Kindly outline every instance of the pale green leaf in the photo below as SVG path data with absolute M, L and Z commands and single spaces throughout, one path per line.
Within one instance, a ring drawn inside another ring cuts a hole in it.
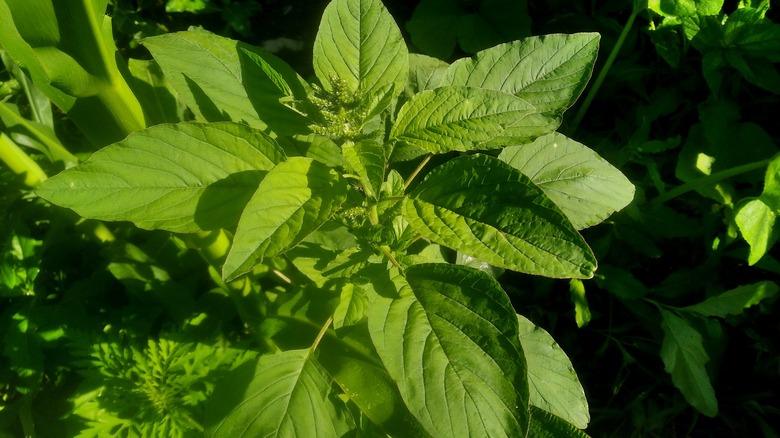
M 483 272 L 463 266 L 440 264 L 423 264 L 407 268 L 405 278 L 394 268 L 388 272 L 382 265 L 372 279 L 375 289 L 369 309 L 368 320 L 372 340 L 388 372 L 396 383 L 407 406 L 431 435 L 436 437 L 525 436 L 528 423 L 528 388 L 515 314 L 507 296 L 493 278 Z
M 52 203 L 72 209 L 83 217 L 111 221 L 130 221 L 144 229 L 160 229 L 183 233 L 236 226 L 237 219 L 265 172 L 284 159 L 284 153 L 270 137 L 240 124 L 228 123 L 182 123 L 158 125 L 129 135 L 126 139 L 98 151 L 83 164 L 67 170 L 49 179 L 37 189 L 37 194 Z
M 348 283 L 343 286 L 340 296 L 340 302 L 335 309 L 333 315 L 333 327 L 337 329 L 354 325 L 365 316 L 367 305 L 367 297 L 365 292 L 359 284 Z
M 531 405 L 540 408 L 557 416 L 581 429 L 586 428 L 590 420 L 588 405 L 583 388 L 569 359 L 565 353 L 548 333 L 523 316 L 517 315 L 519 326 L 519 337 L 527 365 Z
M 342 146 L 342 152 L 346 161 L 357 175 L 368 196 L 374 198 L 378 196 L 381 185 L 384 180 L 385 163 L 384 146 L 373 140 L 364 140 L 357 143 L 347 142 Z
M 571 299 L 575 306 L 575 318 L 578 328 L 581 328 L 587 325 L 590 321 L 592 316 L 586 294 L 585 286 L 582 280 L 576 279 L 572 279 L 570 282 L 570 293 Z
M 262 258 L 279 254 L 296 245 L 326 221 L 339 207 L 346 198 L 347 186 L 346 182 L 339 174 L 320 163 L 309 158 L 293 157 L 275 167 L 266 175 L 247 205 L 239 221 L 232 246 L 223 267 L 223 279 L 229 280 L 250 271 Z
M 141 103 L 148 126 L 163 123 L 174 123 L 182 120 L 184 108 L 179 105 L 175 96 L 165 79 L 159 65 L 153 60 L 128 59 L 128 66 L 133 78 L 129 82 L 134 93 Z
M 620 171 L 587 147 L 559 133 L 552 133 L 537 139 L 529 145 L 508 147 L 501 152 L 499 158 L 528 176 L 567 216 L 576 229 L 581 229 L 598 224 L 613 213 L 625 207 L 632 201 L 634 194 L 634 186 Z
M 408 52 L 400 30 L 387 10 L 380 0 L 334 0 L 326 7 L 314 45 L 314 70 L 321 83 L 329 90 L 334 76 L 345 81 L 349 89 L 367 96 L 383 91 L 396 95 L 402 91 L 408 76 Z
M 205 32 L 188 31 L 162 35 L 144 39 L 143 44 L 148 48 L 163 71 L 169 84 L 176 90 L 179 96 L 200 120 L 244 122 L 255 128 L 268 129 L 278 134 L 287 135 L 307 132 L 306 118 L 281 103 L 286 100 L 306 98 L 306 83 L 284 62 L 262 49 L 240 42 Z
M 454 151 L 485 150 L 525 143 L 554 130 L 558 126 L 558 122 L 552 118 L 541 114 L 529 103 L 508 93 L 458 86 L 449 86 L 418 93 L 401 108 L 391 133 L 393 139 L 430 152 L 439 154 Z
M 492 265 L 526 273 L 557 278 L 591 278 L 596 268 L 595 256 L 583 239 L 571 225 L 566 217 L 545 194 L 524 175 L 496 158 L 483 155 L 471 155 L 456 158 L 434 169 L 404 201 L 403 213 L 410 226 L 425 238 L 482 260 Z
M 750 252 L 748 258 L 748 264 L 753 265 L 759 261 L 770 247 L 774 244 L 776 237 L 773 232 L 775 225 L 776 215 L 769 206 L 760 199 L 751 199 L 737 208 L 735 217 L 735 221 L 744 239 L 750 246 Z
M 309 350 L 293 350 L 269 355 L 261 356 L 259 360 L 250 362 L 239 367 L 222 380 L 208 401 L 205 415 L 206 437 L 232 437 L 239 438 L 262 437 L 341 437 L 355 426 L 344 406 L 332 393 L 332 384 L 327 372 L 311 357 Z
M 768 166 L 764 181 L 764 188 L 760 197 L 763 202 L 767 204 L 776 214 L 780 214 L 780 155 L 776 155 L 770 162 Z
M 444 76 L 447 71 L 449 64 L 438 59 L 419 54 L 409 54 L 409 65 L 410 69 L 409 80 L 407 84 L 407 90 L 410 97 L 422 91 L 434 89 L 439 87 Z
M 531 438 L 588 438 L 588 435 L 563 419 L 551 413 L 532 405 L 530 410 L 531 418 L 528 437 Z
M 764 281 L 756 283 L 741 286 L 710 298 L 700 303 L 690 306 L 684 308 L 684 310 L 692 311 L 700 314 L 704 316 L 715 316 L 723 318 L 730 314 L 734 315 L 743 313 L 744 310 L 757 304 L 764 299 L 772 297 L 776 295 L 780 289 L 777 284 L 769 281 Z
M 710 358 L 704 349 L 702 336 L 685 320 L 668 311 L 661 310 L 662 321 L 661 326 L 665 334 L 661 348 L 660 354 L 665 366 L 665 370 L 671 375 L 673 384 L 680 390 L 685 398 L 691 405 L 704 414 L 710 417 L 717 415 L 718 407 L 714 391 L 705 367 Z
M 592 73 L 598 50 L 600 36 L 596 33 L 577 33 L 568 35 L 558 34 L 531 37 L 493 47 L 479 52 L 470 59 L 461 59 L 451 65 L 442 81 L 443 84 L 458 85 L 502 91 L 523 98 L 541 112 L 561 113 L 571 106 L 582 92 Z

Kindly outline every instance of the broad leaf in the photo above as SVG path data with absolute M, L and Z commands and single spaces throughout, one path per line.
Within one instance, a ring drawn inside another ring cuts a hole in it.
M 530 412 L 531 418 L 528 437 L 531 438 L 589 438 L 586 434 L 574 426 L 563 419 L 553 414 L 535 406 L 531 406 Z
M 449 66 L 447 63 L 438 59 L 419 54 L 410 54 L 409 59 L 410 69 L 409 80 L 406 87 L 409 97 L 422 91 L 438 88 Z
M 700 314 L 704 316 L 715 316 L 723 318 L 730 314 L 735 315 L 743 313 L 744 310 L 757 304 L 764 299 L 772 297 L 776 295 L 780 289 L 777 284 L 769 281 L 762 282 L 741 286 L 710 298 L 700 303 L 690 306 L 684 308 L 684 310 L 692 311 Z
M 528 176 L 567 216 L 576 229 L 581 229 L 598 224 L 613 213 L 627 206 L 634 197 L 634 186 L 620 171 L 587 147 L 559 133 L 552 133 L 536 139 L 532 144 L 507 148 L 502 151 L 499 158 Z
M 52 203 L 72 209 L 83 217 L 112 221 L 130 221 L 144 229 L 159 229 L 185 233 L 235 226 L 239 216 L 265 172 L 284 159 L 284 153 L 270 137 L 239 124 L 229 123 L 182 123 L 170 125 L 158 125 L 129 135 L 126 139 L 98 151 L 84 163 L 50 178 L 38 188 L 37 194 Z
M 341 437 L 355 426 L 348 413 L 332 392 L 331 380 L 325 371 L 310 355 L 310 350 L 292 350 L 270 355 L 261 356 L 257 362 L 252 361 L 239 367 L 225 378 L 217 387 L 208 402 L 205 417 L 206 437 L 293 437 Z
M 774 230 L 777 215 L 761 198 L 749 200 L 738 207 L 735 216 L 735 221 L 744 239 L 750 246 L 750 250 L 748 258 L 748 262 L 751 266 L 758 262 L 771 247 L 777 238 L 777 234 Z
M 482 155 L 470 155 L 456 158 L 433 170 L 404 201 L 403 213 L 410 226 L 426 238 L 494 265 L 521 272 L 557 278 L 591 278 L 596 268 L 595 257 L 586 243 L 569 222 L 563 212 L 526 176 L 496 158 Z
M 717 416 L 718 408 L 714 391 L 705 367 L 710 358 L 704 349 L 702 336 L 688 322 L 668 311 L 661 310 L 662 320 L 661 326 L 665 334 L 660 353 L 662 359 L 665 365 L 665 370 L 671 375 L 673 383 L 682 393 L 687 401 L 698 410 L 709 417 Z
M 535 107 L 539 112 L 561 113 L 571 106 L 583 90 L 592 73 L 598 50 L 600 36 L 596 33 L 578 33 L 569 35 L 557 34 L 525 38 L 521 40 L 499 45 L 479 52 L 470 59 L 461 59 L 451 65 L 442 81 L 443 84 L 468 86 L 502 91 L 523 98 Z
M 369 197 L 375 198 L 378 196 L 381 185 L 384 180 L 385 162 L 384 147 L 380 144 L 371 140 L 364 140 L 357 143 L 348 142 L 342 145 L 342 152 L 346 161 L 358 176 L 363 187 Z
M 581 429 L 585 429 L 590 421 L 587 399 L 573 367 L 568 357 L 549 334 L 543 329 L 535 325 L 529 320 L 521 315 L 517 315 L 519 326 L 519 338 L 521 342 L 527 365 L 530 400 L 531 405 L 540 408 L 557 416 Z
M 209 121 L 230 121 L 243 122 L 260 129 L 269 129 L 278 134 L 288 135 L 307 132 L 306 121 L 302 116 L 283 104 L 281 100 L 302 99 L 306 96 L 305 82 L 284 62 L 262 49 L 240 42 L 208 33 L 190 31 L 167 34 L 144 39 L 143 44 L 148 48 L 163 71 L 169 84 L 176 90 L 179 96 L 195 114 L 198 119 Z
M 333 325 L 335 329 L 353 325 L 362 319 L 365 315 L 368 302 L 365 292 L 361 286 L 352 283 L 348 283 L 343 286 L 340 296 L 340 300 L 338 305 L 334 311 L 333 318 Z
M 456 86 L 449 86 L 418 93 L 401 108 L 391 133 L 393 139 L 436 154 L 454 151 L 485 150 L 526 143 L 538 137 L 553 131 L 558 125 L 557 121 L 550 117 L 540 114 L 537 109 L 524 100 L 503 92 Z
M 344 179 L 334 171 L 322 164 L 309 158 L 293 157 L 273 168 L 262 181 L 242 214 L 235 234 L 234 241 L 223 267 L 223 279 L 229 280 L 250 271 L 262 258 L 279 254 L 296 245 L 326 221 L 340 206 L 346 197 L 347 185 Z
M 333 77 L 344 80 L 351 91 L 357 91 L 366 96 L 381 92 L 389 92 L 394 96 L 402 91 L 408 76 L 408 52 L 400 31 L 390 14 L 380 0 L 334 0 L 326 7 L 314 45 L 314 70 L 321 83 L 329 90 Z
M 372 279 L 375 289 L 369 309 L 368 320 L 372 340 L 388 372 L 396 383 L 407 406 L 431 435 L 439 437 L 510 436 L 525 436 L 528 423 L 528 389 L 525 378 L 526 374 L 514 311 L 508 298 L 494 279 L 483 272 L 468 267 L 442 264 L 420 264 L 407 269 L 405 278 L 394 269 L 389 272 L 382 266 Z

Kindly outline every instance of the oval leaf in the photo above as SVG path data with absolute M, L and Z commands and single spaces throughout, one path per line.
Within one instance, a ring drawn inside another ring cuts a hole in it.
M 525 436 L 528 423 L 528 388 L 526 382 L 524 362 L 517 334 L 516 318 L 509 299 L 494 279 L 485 273 L 468 267 L 442 264 L 420 264 L 407 269 L 405 278 L 394 269 L 390 273 L 383 267 L 372 279 L 376 289 L 368 314 L 369 328 L 372 340 L 388 372 L 396 383 L 407 406 L 432 436 L 463 437 L 490 436 Z
M 537 109 L 524 100 L 503 92 L 456 86 L 451 86 L 421 92 L 412 97 L 400 110 L 396 122 L 392 128 L 391 137 L 400 142 L 437 154 L 453 151 L 485 150 L 525 143 L 554 130 L 558 125 L 558 121 L 539 113 Z
M 531 321 L 521 315 L 517 315 L 519 326 L 519 338 L 521 342 L 527 365 L 530 396 L 531 405 L 542 409 L 581 429 L 586 429 L 590 419 L 587 400 L 582 386 L 567 355 L 544 329 L 534 325 Z
M 38 187 L 37 194 L 52 203 L 72 209 L 83 217 L 112 221 L 131 221 L 141 228 L 185 233 L 217 228 L 229 224 L 236 224 L 241 211 L 258 185 L 263 173 L 284 159 L 284 153 L 272 138 L 243 125 L 231 123 L 183 123 L 156 126 L 130 134 L 126 139 L 102 149 L 91 156 L 85 163 L 62 172 L 46 181 Z
M 325 222 L 340 206 L 346 197 L 347 187 L 346 180 L 323 164 L 308 158 L 293 157 L 273 168 L 263 180 L 246 207 L 239 221 L 232 246 L 223 267 L 223 279 L 230 280 L 251 270 L 262 258 L 279 254 L 301 242 L 304 238 Z
M 525 99 L 541 112 L 561 113 L 572 105 L 581 93 L 590 78 L 597 55 L 600 37 L 598 33 L 579 33 L 569 35 L 555 34 L 525 38 L 521 40 L 499 45 L 479 52 L 470 59 L 461 59 L 451 65 L 442 81 L 443 84 L 468 86 L 502 91 Z
M 621 172 L 589 148 L 559 133 L 552 133 L 537 139 L 529 145 L 508 147 L 501 152 L 499 158 L 529 177 L 562 210 L 577 229 L 581 229 L 598 224 L 613 213 L 625 207 L 632 201 L 634 194 L 634 186 Z
M 340 437 L 353 428 L 345 414 L 343 404 L 335 404 L 331 398 L 331 380 L 317 362 L 311 358 L 309 350 L 292 350 L 262 357 L 256 362 L 250 362 L 239 367 L 224 379 L 217 387 L 208 402 L 205 417 L 206 437 L 316 437 Z
M 314 67 L 315 73 L 325 87 L 330 89 L 331 81 L 334 76 L 344 80 L 351 91 L 357 91 L 366 95 L 371 95 L 382 90 L 392 90 L 393 95 L 397 95 L 403 88 L 408 78 L 408 51 L 400 31 L 389 12 L 379 0 L 334 0 L 325 9 L 319 31 L 314 44 Z
M 740 204 L 736 212 L 735 221 L 743 237 L 750 247 L 748 262 L 751 266 L 758 262 L 774 244 L 777 238 L 777 234 L 774 230 L 774 225 L 776 221 L 776 213 L 760 198 L 755 198 Z
M 496 158 L 482 155 L 470 155 L 456 158 L 433 170 L 404 201 L 403 213 L 410 226 L 426 238 L 494 265 L 521 272 L 557 278 L 591 278 L 596 268 L 595 256 L 583 239 L 572 226 L 564 214 L 524 175 Z

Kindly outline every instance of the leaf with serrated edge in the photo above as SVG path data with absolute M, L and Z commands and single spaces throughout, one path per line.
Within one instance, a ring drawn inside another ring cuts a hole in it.
M 296 245 L 326 221 L 340 206 L 346 198 L 347 186 L 345 180 L 333 170 L 318 162 L 308 158 L 292 157 L 270 170 L 247 205 L 239 221 L 232 246 L 229 252 L 223 268 L 223 279 L 229 280 L 250 271 L 262 258 L 279 254 Z
M 384 149 L 382 145 L 372 140 L 364 140 L 357 143 L 347 142 L 342 146 L 342 152 L 346 161 L 357 174 L 368 196 L 376 199 L 382 183 L 384 179 L 385 163 Z
M 396 96 L 403 88 L 408 78 L 408 52 L 400 30 L 383 4 L 378 0 L 334 0 L 325 9 L 319 31 L 314 42 L 314 72 L 325 87 L 330 88 L 331 77 L 335 76 L 345 81 L 351 91 L 358 91 L 367 96 L 389 88 Z
M 241 438 L 274 436 L 325 437 L 341 437 L 355 426 L 341 403 L 335 403 L 331 397 L 332 384 L 327 372 L 311 357 L 309 350 L 292 350 L 260 357 L 257 362 L 250 362 L 236 369 L 219 384 L 208 402 L 206 410 L 206 437 L 232 437 Z
M 545 410 L 582 429 L 586 428 L 590 419 L 587 400 L 582 387 L 568 357 L 549 334 L 543 329 L 535 325 L 529 320 L 521 315 L 517 315 L 519 326 L 519 338 L 522 345 L 527 365 L 531 405 Z
M 527 175 L 567 216 L 576 229 L 581 229 L 598 224 L 613 213 L 625 207 L 632 201 L 634 194 L 634 186 L 621 172 L 589 148 L 559 133 L 552 133 L 536 139 L 529 145 L 508 147 L 501 152 L 498 158 Z
M 457 86 L 448 86 L 418 93 L 403 105 L 392 128 L 391 137 L 395 140 L 437 154 L 453 151 L 485 150 L 526 143 L 538 137 L 551 132 L 558 126 L 558 122 L 552 118 L 541 114 L 529 102 L 504 92 Z
M 459 85 L 502 91 L 525 99 L 540 112 L 553 112 L 561 113 L 572 105 L 583 90 L 591 75 L 598 52 L 599 33 L 577 33 L 568 35 L 558 34 L 531 37 L 516 41 L 499 45 L 479 52 L 470 59 L 461 59 L 451 65 L 442 81 L 442 84 Z
M 661 348 L 660 354 L 665 366 L 665 370 L 671 375 L 673 384 L 680 390 L 687 401 L 698 410 L 709 417 L 717 416 L 718 408 L 714 391 L 705 367 L 709 358 L 704 348 L 701 334 L 683 319 L 666 310 L 661 310 L 662 320 L 661 326 L 665 334 Z
M 213 228 L 202 224 L 236 223 L 241 210 L 257 187 L 262 174 L 257 171 L 266 171 L 285 159 L 283 152 L 273 139 L 243 125 L 232 123 L 183 123 L 158 125 L 130 134 L 126 139 L 102 149 L 94 154 L 84 163 L 54 176 L 39 186 L 36 193 L 52 203 L 72 209 L 84 217 L 110 221 L 130 221 L 145 229 L 158 229 L 186 233 Z M 219 201 L 204 202 L 204 195 Z M 238 178 L 230 175 L 249 176 L 248 178 Z
M 515 314 L 507 296 L 493 278 L 483 272 L 468 267 L 442 264 L 420 264 L 407 269 L 404 278 L 395 268 L 389 271 L 382 266 L 372 277 L 374 287 L 368 312 L 369 331 L 373 342 L 388 372 L 398 386 L 405 403 L 430 434 L 438 437 L 525 436 L 528 423 L 528 389 Z
M 596 260 L 591 250 L 563 213 L 526 176 L 498 159 L 483 155 L 471 155 L 456 158 L 434 169 L 403 202 L 403 213 L 412 228 L 426 238 L 484 261 L 492 265 L 526 273 L 556 278 L 591 278 L 596 268 Z
M 692 311 L 704 316 L 715 316 L 723 318 L 730 314 L 735 315 L 743 313 L 744 310 L 757 304 L 763 300 L 775 296 L 780 289 L 776 283 L 767 281 L 741 286 L 710 298 L 700 303 L 683 308 L 683 310 Z

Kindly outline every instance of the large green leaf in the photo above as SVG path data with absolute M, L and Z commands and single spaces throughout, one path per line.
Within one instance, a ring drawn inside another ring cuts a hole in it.
M 561 113 L 572 105 L 581 93 L 590 77 L 597 56 L 600 36 L 596 33 L 579 33 L 570 35 L 556 34 L 532 37 L 496 46 L 479 52 L 470 59 L 461 59 L 451 65 L 442 81 L 443 84 L 467 86 L 501 91 L 518 96 L 526 100 L 541 112 Z
M 589 438 L 586 434 L 574 426 L 563 419 L 553 414 L 535 406 L 531 406 L 530 412 L 531 416 L 528 438 Z
M 471 155 L 456 158 L 433 170 L 404 201 L 403 212 L 410 225 L 425 238 L 485 261 L 493 265 L 526 273 L 557 278 L 591 278 L 596 268 L 595 256 L 583 239 L 572 226 L 564 214 L 528 177 L 498 159 L 483 155 Z
M 585 429 L 590 419 L 587 400 L 582 387 L 568 357 L 549 334 L 543 329 L 535 325 L 525 317 L 518 315 L 519 335 L 527 365 L 531 405 L 542 409 L 555 415 L 581 429 Z
M 398 386 L 405 403 L 430 434 L 438 437 L 525 436 L 528 424 L 528 388 L 515 314 L 508 298 L 494 279 L 483 272 L 468 267 L 443 264 L 421 264 L 409 268 L 404 276 L 396 270 L 381 269 L 372 279 L 375 288 L 368 314 L 369 328 L 373 342 L 388 372 Z
M 661 326 L 665 334 L 660 353 L 662 359 L 665 365 L 665 370 L 670 373 L 674 384 L 682 393 L 687 401 L 698 410 L 707 416 L 714 417 L 718 411 L 718 406 L 714 391 L 705 367 L 710 358 L 704 349 L 702 336 L 685 320 L 668 311 L 661 310 L 662 320 Z
M 270 137 L 240 124 L 228 123 L 183 123 L 158 125 L 132 134 L 125 139 L 93 154 L 85 163 L 65 171 L 49 179 L 37 189 L 37 194 L 52 203 L 72 209 L 83 217 L 114 221 L 130 221 L 144 229 L 162 229 L 174 232 L 190 232 L 235 226 L 239 216 L 265 172 L 284 159 L 284 153 Z
M 234 241 L 223 267 L 223 278 L 229 280 L 248 272 L 264 257 L 276 255 L 296 245 L 326 221 L 339 207 L 346 198 L 347 186 L 346 182 L 339 174 L 317 161 L 301 157 L 293 157 L 271 169 L 263 180 L 242 214 L 235 234 Z
M 451 151 L 485 150 L 526 143 L 557 128 L 558 122 L 550 117 L 540 114 L 536 108 L 525 100 L 504 92 L 457 86 L 449 86 L 431 90 L 427 90 L 417 94 L 402 107 L 391 132 L 391 138 L 433 153 L 445 153 Z
M 334 0 L 326 7 L 314 45 L 314 69 L 317 76 L 326 88 L 330 89 L 332 77 L 337 77 L 345 81 L 350 90 L 369 95 L 379 92 L 397 94 L 404 88 L 408 75 L 408 52 L 400 31 L 390 14 L 380 0 Z
M 205 32 L 188 31 L 162 35 L 144 39 L 143 44 L 148 48 L 163 71 L 169 84 L 175 89 L 180 97 L 199 119 L 209 121 L 230 121 L 243 122 L 260 129 L 269 129 L 277 134 L 288 135 L 307 132 L 306 119 L 283 104 L 283 100 L 302 99 L 306 96 L 305 82 L 284 62 L 262 49 L 240 42 Z
M 730 314 L 734 315 L 743 313 L 745 309 L 757 304 L 764 299 L 772 297 L 776 295 L 780 289 L 777 284 L 769 281 L 765 281 L 747 285 L 743 285 L 708 299 L 700 303 L 690 306 L 684 308 L 684 310 L 692 311 L 700 314 L 704 316 L 715 316 L 723 318 Z
M 256 362 L 249 362 L 237 368 L 219 384 L 208 401 L 205 415 L 206 437 L 233 437 L 237 438 L 262 437 L 341 437 L 354 427 L 354 423 L 341 402 L 332 393 L 331 380 L 325 371 L 310 355 L 310 350 L 292 350 L 262 357 Z
M 536 139 L 533 143 L 528 145 L 508 147 L 501 152 L 499 158 L 528 176 L 567 216 L 576 229 L 581 229 L 598 224 L 614 212 L 626 207 L 633 199 L 634 186 L 620 171 L 587 147 L 559 133 L 552 133 Z

